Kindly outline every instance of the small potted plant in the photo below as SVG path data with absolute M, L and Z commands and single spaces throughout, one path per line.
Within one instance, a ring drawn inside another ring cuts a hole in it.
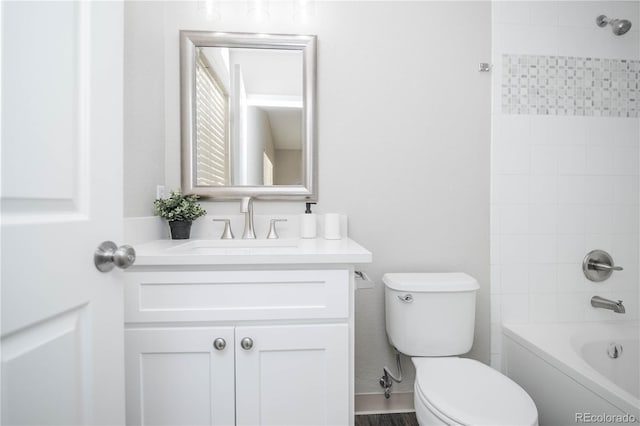
M 170 226 L 172 239 L 189 239 L 192 221 L 206 214 L 206 210 L 201 207 L 197 201 L 199 196 L 194 194 L 188 195 L 183 195 L 178 192 L 171 192 L 169 198 L 154 200 L 154 213 L 168 221 Z

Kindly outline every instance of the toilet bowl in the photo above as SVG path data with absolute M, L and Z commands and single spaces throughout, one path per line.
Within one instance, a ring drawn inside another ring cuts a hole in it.
M 472 425 L 476 426 L 515 425 L 537 426 L 537 411 L 535 405 L 527 393 L 517 384 L 497 371 L 475 360 L 455 357 L 435 358 L 413 357 L 412 361 L 416 367 L 416 378 L 414 389 L 416 411 L 421 425 Z
M 534 402 L 520 386 L 507 377 L 486 365 L 474 360 L 456 357 L 469 351 L 473 342 L 475 315 L 475 294 L 479 286 L 475 279 L 463 273 L 427 273 L 419 274 L 396 273 L 384 275 L 386 326 L 390 343 L 400 352 L 410 356 L 416 369 L 416 379 L 414 385 L 414 404 L 419 425 L 483 425 L 536 426 L 538 416 Z

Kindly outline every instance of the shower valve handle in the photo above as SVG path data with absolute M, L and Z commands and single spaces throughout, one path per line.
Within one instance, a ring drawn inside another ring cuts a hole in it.
M 589 262 L 589 267 L 592 269 L 608 271 L 610 270 L 613 271 L 622 271 L 623 267 L 619 266 L 615 266 L 597 262 Z

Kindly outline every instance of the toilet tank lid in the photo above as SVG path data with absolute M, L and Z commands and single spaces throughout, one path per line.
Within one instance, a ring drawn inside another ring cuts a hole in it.
M 383 281 L 388 288 L 401 291 L 428 292 L 456 292 L 475 291 L 479 289 L 479 285 L 476 279 L 464 273 L 456 272 L 450 272 L 446 273 L 388 273 L 383 276 Z

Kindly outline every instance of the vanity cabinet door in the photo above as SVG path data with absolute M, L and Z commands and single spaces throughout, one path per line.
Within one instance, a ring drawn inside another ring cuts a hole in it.
M 176 327 L 172 328 L 133 329 L 125 330 L 126 365 L 126 421 L 128 425 L 174 425 L 178 424 L 199 425 L 233 425 L 235 421 L 234 404 L 234 327 Z
M 348 324 L 327 324 L 319 325 L 236 327 L 236 425 L 303 425 L 350 424 L 349 357 Z

